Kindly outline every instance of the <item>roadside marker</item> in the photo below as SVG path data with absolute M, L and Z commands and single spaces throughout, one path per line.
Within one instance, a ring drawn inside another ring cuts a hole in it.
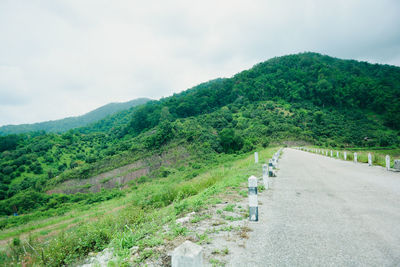
M 386 163 L 386 169 L 389 170 L 390 170 L 390 156 L 388 155 L 387 154 L 385 159 Z
M 258 208 L 257 189 L 257 178 L 254 176 L 250 176 L 248 179 L 248 183 L 249 207 L 249 220 L 252 221 L 258 221 Z
M 269 188 L 268 173 L 268 168 L 267 164 L 263 164 L 262 168 L 263 176 L 263 181 L 265 189 L 268 189 Z

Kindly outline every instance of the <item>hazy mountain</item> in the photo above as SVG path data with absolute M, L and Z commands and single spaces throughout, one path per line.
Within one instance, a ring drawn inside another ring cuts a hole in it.
M 63 119 L 29 124 L 11 125 L 7 125 L 0 127 L 0 135 L 15 134 L 30 132 L 35 131 L 58 132 L 64 132 L 74 128 L 82 127 L 95 122 L 120 111 L 128 109 L 135 106 L 143 104 L 149 101 L 151 99 L 143 98 L 139 98 L 127 102 L 117 103 L 110 103 L 100 107 L 83 115 L 74 117 L 68 117 Z

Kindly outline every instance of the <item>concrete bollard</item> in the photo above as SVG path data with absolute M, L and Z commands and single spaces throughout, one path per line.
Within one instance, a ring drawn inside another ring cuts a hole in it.
M 390 170 L 390 156 L 388 155 L 386 155 L 385 159 L 386 165 L 386 169 L 389 170 Z
M 257 189 L 257 178 L 254 176 L 250 176 L 248 179 L 248 183 L 249 193 L 248 191 L 249 199 L 249 220 L 252 221 L 258 221 L 258 208 Z
M 269 177 L 273 177 L 273 164 L 271 159 L 270 158 L 268 165 L 268 173 Z
M 339 157 L 339 151 L 337 151 L 336 156 L 338 159 Z
M 354 162 L 357 163 L 357 153 L 355 151 L 354 156 Z
M 174 250 L 172 254 L 171 261 L 171 263 L 172 267 L 187 267 L 185 266 L 202 267 L 203 265 L 203 258 L 202 247 L 190 241 L 185 241 L 185 242 L 176 248 Z
M 370 153 L 368 153 L 368 165 L 371 166 L 372 166 L 372 157 Z
M 272 158 L 272 165 L 275 170 L 277 167 L 277 160 L 275 156 Z
M 347 152 L 345 150 L 344 155 L 344 159 L 346 162 L 347 158 Z
M 333 151 L 331 149 L 330 154 L 330 156 L 333 157 Z
M 326 156 L 328 156 L 328 151 L 324 151 L 326 152 Z
M 263 176 L 263 181 L 265 189 L 268 189 L 269 188 L 268 177 L 268 168 L 267 164 L 263 164 L 262 168 Z
M 255 163 L 258 163 L 259 159 L 258 158 L 258 152 L 255 152 L 254 155 L 255 159 Z
M 396 171 L 400 171 L 400 160 L 394 160 L 394 168 Z

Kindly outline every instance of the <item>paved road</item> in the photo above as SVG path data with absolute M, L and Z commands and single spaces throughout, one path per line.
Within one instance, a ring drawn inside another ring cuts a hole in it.
M 253 229 L 247 242 L 245 254 L 234 254 L 229 266 L 400 266 L 400 173 L 388 172 L 380 167 L 370 167 L 365 164 L 356 164 L 292 149 L 285 149 L 279 164 L 279 173 L 277 178 L 273 178 L 270 190 L 259 195 L 259 200 L 262 204 L 259 208 L 260 222 L 251 222 L 249 226 Z

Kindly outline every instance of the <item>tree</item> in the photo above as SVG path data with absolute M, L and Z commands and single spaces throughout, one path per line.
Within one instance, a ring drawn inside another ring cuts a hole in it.
M 243 147 L 243 139 L 239 136 L 235 135 L 235 133 L 234 129 L 230 128 L 224 128 L 219 134 L 220 141 L 221 145 L 222 146 L 225 153 L 232 153 L 239 150 Z
M 16 149 L 17 146 L 20 139 L 17 135 L 13 134 L 12 135 L 2 136 L 0 136 L 0 152 L 2 152 L 8 150 L 12 150 Z

